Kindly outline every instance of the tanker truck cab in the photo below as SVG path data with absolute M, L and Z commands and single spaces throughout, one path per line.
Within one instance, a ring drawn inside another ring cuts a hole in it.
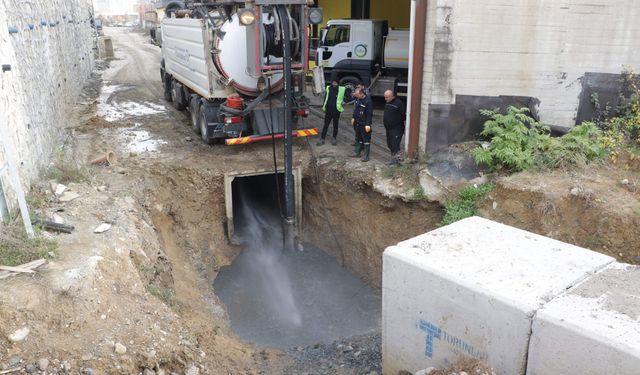
M 326 82 L 333 77 L 337 77 L 342 85 L 349 87 L 361 82 L 370 88 L 371 93 L 376 96 L 382 96 L 388 88 L 398 92 L 403 86 L 406 90 L 406 81 L 408 74 L 408 58 L 409 36 L 408 30 L 394 30 L 389 28 L 387 20 L 361 20 L 341 19 L 328 21 L 327 27 L 323 32 L 322 39 L 316 55 L 317 65 L 323 68 Z

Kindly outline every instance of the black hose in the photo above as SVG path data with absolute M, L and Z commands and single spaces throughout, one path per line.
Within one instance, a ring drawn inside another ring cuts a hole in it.
M 288 223 L 292 224 L 295 216 L 294 209 L 293 175 L 292 158 L 292 142 L 292 93 L 291 58 L 290 31 L 287 11 L 284 5 L 278 5 L 277 8 L 282 28 L 284 76 L 284 101 L 285 143 L 285 148 L 284 152 L 285 164 L 285 182 L 284 186 L 285 192 L 285 215 Z

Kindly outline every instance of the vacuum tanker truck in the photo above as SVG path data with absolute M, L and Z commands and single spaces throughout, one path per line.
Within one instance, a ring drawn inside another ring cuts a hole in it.
M 308 100 L 304 97 L 305 77 L 308 67 L 308 43 L 307 28 L 310 20 L 318 24 L 322 19 L 321 9 L 308 8 L 306 0 L 201 0 L 197 2 L 187 1 L 183 8 L 174 10 L 161 22 L 162 58 L 160 71 L 166 100 L 172 102 L 177 110 L 189 110 L 193 129 L 207 144 L 222 139 L 228 144 L 242 144 L 263 139 L 284 138 L 286 111 L 290 111 L 293 121 L 292 136 L 306 136 L 318 134 L 316 129 L 298 129 L 299 118 L 308 115 Z
M 389 28 L 387 20 L 364 20 L 338 19 L 329 21 L 326 28 L 323 32 L 316 56 L 316 64 L 324 70 L 324 77 L 327 82 L 332 78 L 339 79 L 340 84 L 349 87 L 361 82 L 368 87 L 373 96 L 382 96 L 386 90 L 392 90 L 400 95 L 406 95 L 408 74 L 410 30 Z

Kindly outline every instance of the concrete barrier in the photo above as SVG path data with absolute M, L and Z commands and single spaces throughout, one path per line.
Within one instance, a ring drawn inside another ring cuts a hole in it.
M 463 220 L 454 224 L 414 238 L 386 249 L 383 258 L 383 373 L 394 375 L 403 370 L 413 372 L 429 367 L 447 367 L 464 357 L 486 360 L 499 374 L 511 375 L 524 374 L 533 315 L 545 303 L 614 261 L 611 257 L 476 217 Z
M 640 375 L 640 267 L 615 264 L 545 305 L 535 316 L 529 351 L 527 375 L 550 375 L 555 374 L 572 375 L 595 374 Z

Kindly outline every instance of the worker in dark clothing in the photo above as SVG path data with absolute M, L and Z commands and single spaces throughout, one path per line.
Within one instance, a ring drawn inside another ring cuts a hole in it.
M 356 90 L 361 89 L 363 90 L 366 96 L 369 96 L 369 90 L 361 83 L 357 83 L 353 90 L 347 90 L 349 94 L 349 98 L 346 104 L 354 104 L 357 99 L 355 95 Z M 354 126 L 354 141 L 351 146 L 356 146 L 358 142 L 358 136 L 357 132 Z
M 364 89 L 356 89 L 355 94 L 356 99 L 352 121 L 357 137 L 357 142 L 355 146 L 353 157 L 360 157 L 361 152 L 364 150 L 364 154 L 361 161 L 365 162 L 369 161 L 370 146 L 372 131 L 373 108 L 373 104 L 369 96 L 366 95 Z
M 325 111 L 324 126 L 321 135 L 321 140 L 316 144 L 320 146 L 324 145 L 326 136 L 331 122 L 333 121 L 333 136 L 331 141 L 332 145 L 336 145 L 339 123 L 340 114 L 344 111 L 343 104 L 346 88 L 343 86 L 339 86 L 337 79 L 333 79 L 330 85 L 327 86 L 325 92 L 325 98 L 323 108 L 324 113 Z
M 392 161 L 387 164 L 391 165 L 400 163 L 400 144 L 405 131 L 405 127 L 406 113 L 404 103 L 394 95 L 393 91 L 387 90 L 384 94 L 384 98 L 386 102 L 384 111 L 383 122 L 386 131 L 387 145 L 392 155 Z

